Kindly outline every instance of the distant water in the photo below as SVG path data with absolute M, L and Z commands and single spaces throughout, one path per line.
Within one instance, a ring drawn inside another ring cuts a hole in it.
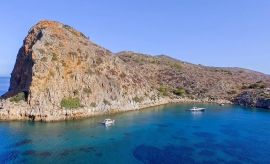
M 28 121 L 24 122 L 0 122 L 0 163 L 104 163 L 115 164 L 121 163 L 125 164 L 142 163 L 209 163 L 270 163 L 270 111 L 245 108 L 237 106 L 197 105 L 208 108 L 204 113 L 192 113 L 185 111 L 193 105 L 184 104 L 182 105 L 168 105 L 156 107 L 141 111 L 129 112 L 113 115 L 109 117 L 116 120 L 116 124 L 108 129 L 99 123 L 108 116 L 101 116 L 88 119 L 73 121 L 50 123 L 32 122 Z M 1 94 L 8 89 L 8 78 L 0 78 L 1 83 Z
M 10 77 L 0 77 L 0 96 L 6 92 L 7 91 L 9 87 L 9 83 Z

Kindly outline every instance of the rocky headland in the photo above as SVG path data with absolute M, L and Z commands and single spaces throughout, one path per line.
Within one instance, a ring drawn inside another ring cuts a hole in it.
M 171 58 L 165 55 L 154 56 L 127 51 L 114 53 L 92 42 L 82 33 L 69 26 L 58 22 L 56 21 L 41 21 L 31 28 L 23 43 L 18 53 L 15 65 L 11 75 L 10 86 L 8 92 L 1 96 L 0 105 L 0 120 L 22 120 L 49 121 L 73 119 L 103 114 L 140 109 L 152 106 L 169 103 L 195 102 L 234 103 L 249 106 L 270 109 L 270 95 L 269 91 L 270 83 L 270 76 L 254 71 L 238 68 L 221 68 L 196 65 Z

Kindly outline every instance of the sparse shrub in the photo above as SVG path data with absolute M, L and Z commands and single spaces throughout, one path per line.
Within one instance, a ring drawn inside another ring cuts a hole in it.
M 63 28 L 67 29 L 69 31 L 73 34 L 77 36 L 81 36 L 81 34 L 80 33 L 75 31 L 71 26 L 67 25 L 63 25 Z
M 66 62 L 63 60 L 61 60 L 62 65 L 65 67 L 67 66 Z
M 139 97 L 137 96 L 133 98 L 133 102 L 134 101 L 137 103 L 141 103 L 143 101 L 143 97 Z
M 125 73 L 121 73 L 120 76 L 122 79 L 126 77 L 126 74 Z
M 230 71 L 226 71 L 226 72 L 228 75 L 232 75 L 234 74 Z
M 266 88 L 266 85 L 265 84 L 261 84 L 260 87 L 260 89 L 262 89 Z
M 63 29 L 64 28 L 69 30 L 70 29 L 72 29 L 72 27 L 68 25 L 63 25 Z
M 74 90 L 73 93 L 75 96 L 79 95 L 79 91 L 78 90 Z
M 81 105 L 80 106 L 80 102 L 79 98 L 65 97 L 67 98 L 63 98 L 61 102 L 61 106 L 62 108 L 71 109 L 79 108 Z
M 49 72 L 50 77 L 54 77 L 55 75 L 55 74 L 51 69 Z
M 51 45 L 51 43 L 47 42 L 45 42 L 45 46 L 47 47 Z
M 93 102 L 89 105 L 92 107 L 96 107 L 97 106 L 95 102 Z
M 74 79 L 75 75 L 74 74 L 70 74 L 70 78 L 73 79 Z
M 57 55 L 54 53 L 52 53 L 52 61 L 57 61 L 58 59 L 57 60 Z
M 168 96 L 169 95 L 168 90 L 168 88 L 164 86 L 161 86 L 158 90 L 160 94 L 160 95 L 164 96 Z
M 204 94 L 208 92 L 208 89 L 206 88 L 202 88 L 199 92 L 200 94 Z
M 86 39 L 89 39 L 89 37 L 87 37 L 82 33 L 80 31 L 80 35 Z
M 103 62 L 102 58 L 98 57 L 96 60 L 96 64 L 99 65 Z
M 105 105 L 111 105 L 111 104 L 108 100 L 104 99 L 103 102 Z
M 250 88 L 249 87 L 245 85 L 244 85 L 240 88 L 243 90 Z
M 185 89 L 181 88 L 177 88 L 177 89 L 173 91 L 174 94 L 178 96 L 184 96 L 186 93 Z
M 69 55 L 72 57 L 76 57 L 77 55 L 77 53 L 75 52 L 69 52 Z
M 156 96 L 154 95 L 153 94 L 150 98 L 150 100 L 155 101 L 156 100 Z
M 88 69 L 85 71 L 86 74 L 91 75 L 94 73 L 90 68 L 86 68 Z
M 247 88 L 252 89 L 262 89 L 266 88 L 265 84 L 261 83 L 262 82 L 259 82 L 249 85 L 249 87 Z
M 26 97 L 24 92 L 21 92 L 16 95 L 10 98 L 11 103 L 12 102 L 14 102 L 18 103 L 18 102 L 23 100 L 24 102 L 26 99 Z
M 47 57 L 44 57 L 42 58 L 41 59 L 42 62 L 47 62 Z
M 250 89 L 254 89 L 259 88 L 260 85 L 257 83 L 249 85 L 248 89 L 249 88 Z
M 64 47 L 64 44 L 61 42 L 59 42 L 59 47 Z
M 174 68 L 178 70 L 181 70 L 182 69 L 182 65 L 179 63 L 175 63 L 171 66 Z
M 236 94 L 238 92 L 236 90 L 232 90 L 227 92 L 229 94 Z
M 43 49 L 37 49 L 37 50 L 40 54 L 44 54 L 45 52 L 45 50 Z
M 84 87 L 83 92 L 87 94 L 87 95 L 92 94 L 92 90 L 89 88 L 85 88 Z

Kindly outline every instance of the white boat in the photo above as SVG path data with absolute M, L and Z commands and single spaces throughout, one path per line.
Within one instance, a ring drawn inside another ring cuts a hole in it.
M 107 126 L 108 125 L 114 124 L 115 120 L 110 119 L 106 119 L 101 123 Z
M 206 109 L 204 108 L 193 107 L 193 108 L 187 110 L 192 111 L 204 111 Z

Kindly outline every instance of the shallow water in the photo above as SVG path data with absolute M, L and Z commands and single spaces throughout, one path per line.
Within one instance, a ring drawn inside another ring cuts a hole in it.
M 183 104 L 181 105 L 168 105 L 151 108 L 141 111 L 128 112 L 109 116 L 116 121 L 116 125 L 107 128 L 99 123 L 108 116 L 101 116 L 82 120 L 52 123 L 30 122 L 0 122 L 0 163 L 127 163 L 131 164 L 136 163 L 270 163 L 270 111 L 252 109 L 229 105 L 221 107 L 216 105 L 197 105 L 208 109 L 202 113 L 195 113 L 187 112 L 186 109 L 191 108 L 192 104 Z

